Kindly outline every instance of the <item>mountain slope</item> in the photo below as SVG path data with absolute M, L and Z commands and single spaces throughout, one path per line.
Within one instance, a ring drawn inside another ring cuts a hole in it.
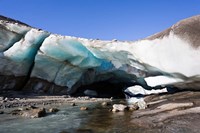
M 171 27 L 164 31 L 151 36 L 146 39 L 152 40 L 160 38 L 163 38 L 164 36 L 168 36 L 170 32 L 172 32 L 176 35 L 183 39 L 193 46 L 194 48 L 198 48 L 200 45 L 200 37 L 199 39 L 200 33 L 200 15 L 196 16 L 194 16 L 190 18 L 185 19 L 177 23 Z

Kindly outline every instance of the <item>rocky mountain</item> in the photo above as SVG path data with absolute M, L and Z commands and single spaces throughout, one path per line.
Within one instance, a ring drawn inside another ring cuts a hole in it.
M 40 93 L 61 94 L 71 94 L 77 92 L 82 86 L 90 87 L 90 85 L 98 84 L 102 82 L 106 84 L 113 84 L 121 88 L 133 85 L 139 85 L 146 89 L 151 89 L 167 87 L 168 88 L 189 89 L 193 89 L 197 90 L 200 86 L 200 52 L 199 48 L 200 44 L 200 16 L 195 16 L 181 21 L 164 31 L 136 42 L 114 40 L 108 41 L 87 39 L 68 36 L 63 36 L 54 34 L 38 29 L 29 26 L 21 22 L 2 16 L 0 16 L 0 90 L 22 90 Z

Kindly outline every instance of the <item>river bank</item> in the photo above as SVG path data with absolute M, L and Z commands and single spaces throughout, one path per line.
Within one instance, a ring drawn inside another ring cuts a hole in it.
M 125 132 L 129 133 L 136 132 L 136 133 L 143 132 L 150 133 L 148 132 L 181 133 L 186 133 L 190 132 L 194 133 L 198 133 L 200 129 L 199 125 L 200 123 L 200 92 L 185 91 L 172 94 L 167 94 L 151 95 L 144 98 L 147 104 L 147 108 L 140 110 L 127 110 L 116 112 L 111 111 L 113 104 L 119 104 L 127 105 L 124 99 L 95 98 L 83 97 L 71 97 L 66 95 L 58 96 L 46 96 L 31 94 L 33 95 L 24 95 L 19 93 L 15 93 L 5 96 L 1 94 L 1 107 L 0 111 L 2 111 L 0 122 L 0 132 L 37 132 L 68 133 L 107 133 L 118 132 L 122 133 Z M 45 117 L 31 119 L 17 115 L 12 115 L 12 111 L 20 108 L 25 109 L 28 107 L 37 107 L 46 109 L 46 113 Z M 53 112 L 48 112 L 50 108 L 55 108 L 59 110 Z M 88 109 L 81 109 L 81 107 L 85 107 Z M 110 104 L 101 104 L 105 102 Z
M 80 97 L 72 97 L 68 95 L 45 95 L 30 93 L 27 94 L 25 93 L 13 91 L 8 91 L 10 92 L 2 93 L 0 96 L 0 109 L 10 108 L 23 107 L 31 106 L 48 105 L 58 104 L 69 103 L 84 103 L 95 102 L 106 101 L 110 101 L 110 99 L 108 98 L 91 98 L 86 96 Z

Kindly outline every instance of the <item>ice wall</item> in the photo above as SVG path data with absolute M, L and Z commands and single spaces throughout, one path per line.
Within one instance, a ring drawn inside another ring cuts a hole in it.
M 192 46 L 192 44 L 179 36 L 172 30 L 166 35 L 152 39 L 146 39 L 134 42 L 111 40 L 113 41 L 104 41 L 100 40 L 79 38 L 67 36 L 61 36 L 37 29 L 18 23 L 9 22 L 8 20 L 0 20 L 0 88 L 14 88 L 21 89 L 21 87 L 30 89 L 37 92 L 58 92 L 63 89 L 71 93 L 75 92 L 80 86 L 102 81 L 106 81 L 112 83 L 129 83 L 141 85 L 142 87 L 147 89 L 158 86 L 168 85 L 173 83 L 186 81 L 191 77 L 200 75 L 200 53 L 198 48 Z M 162 79 L 158 83 L 158 79 Z

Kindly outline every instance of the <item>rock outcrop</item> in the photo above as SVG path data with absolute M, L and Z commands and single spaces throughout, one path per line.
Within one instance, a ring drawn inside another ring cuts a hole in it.
M 200 41 L 199 37 L 200 31 L 200 16 L 195 16 L 179 22 L 164 32 L 159 33 L 145 39 L 134 42 L 124 41 L 124 42 L 115 40 L 111 41 L 92 40 L 67 36 L 62 36 L 54 34 L 38 29 L 29 26 L 23 23 L 6 17 L 0 16 L 0 90 L 25 90 L 40 93 L 48 93 L 55 94 L 68 93 L 70 94 L 76 92 L 79 87 L 82 86 L 104 81 L 115 84 L 121 83 L 125 85 L 130 84 L 136 84 L 141 86 L 145 89 L 171 87 L 186 89 L 196 89 L 200 88 L 200 81 L 198 77 L 200 74 L 200 53 L 199 49 Z M 195 86 L 191 85 L 195 81 Z

